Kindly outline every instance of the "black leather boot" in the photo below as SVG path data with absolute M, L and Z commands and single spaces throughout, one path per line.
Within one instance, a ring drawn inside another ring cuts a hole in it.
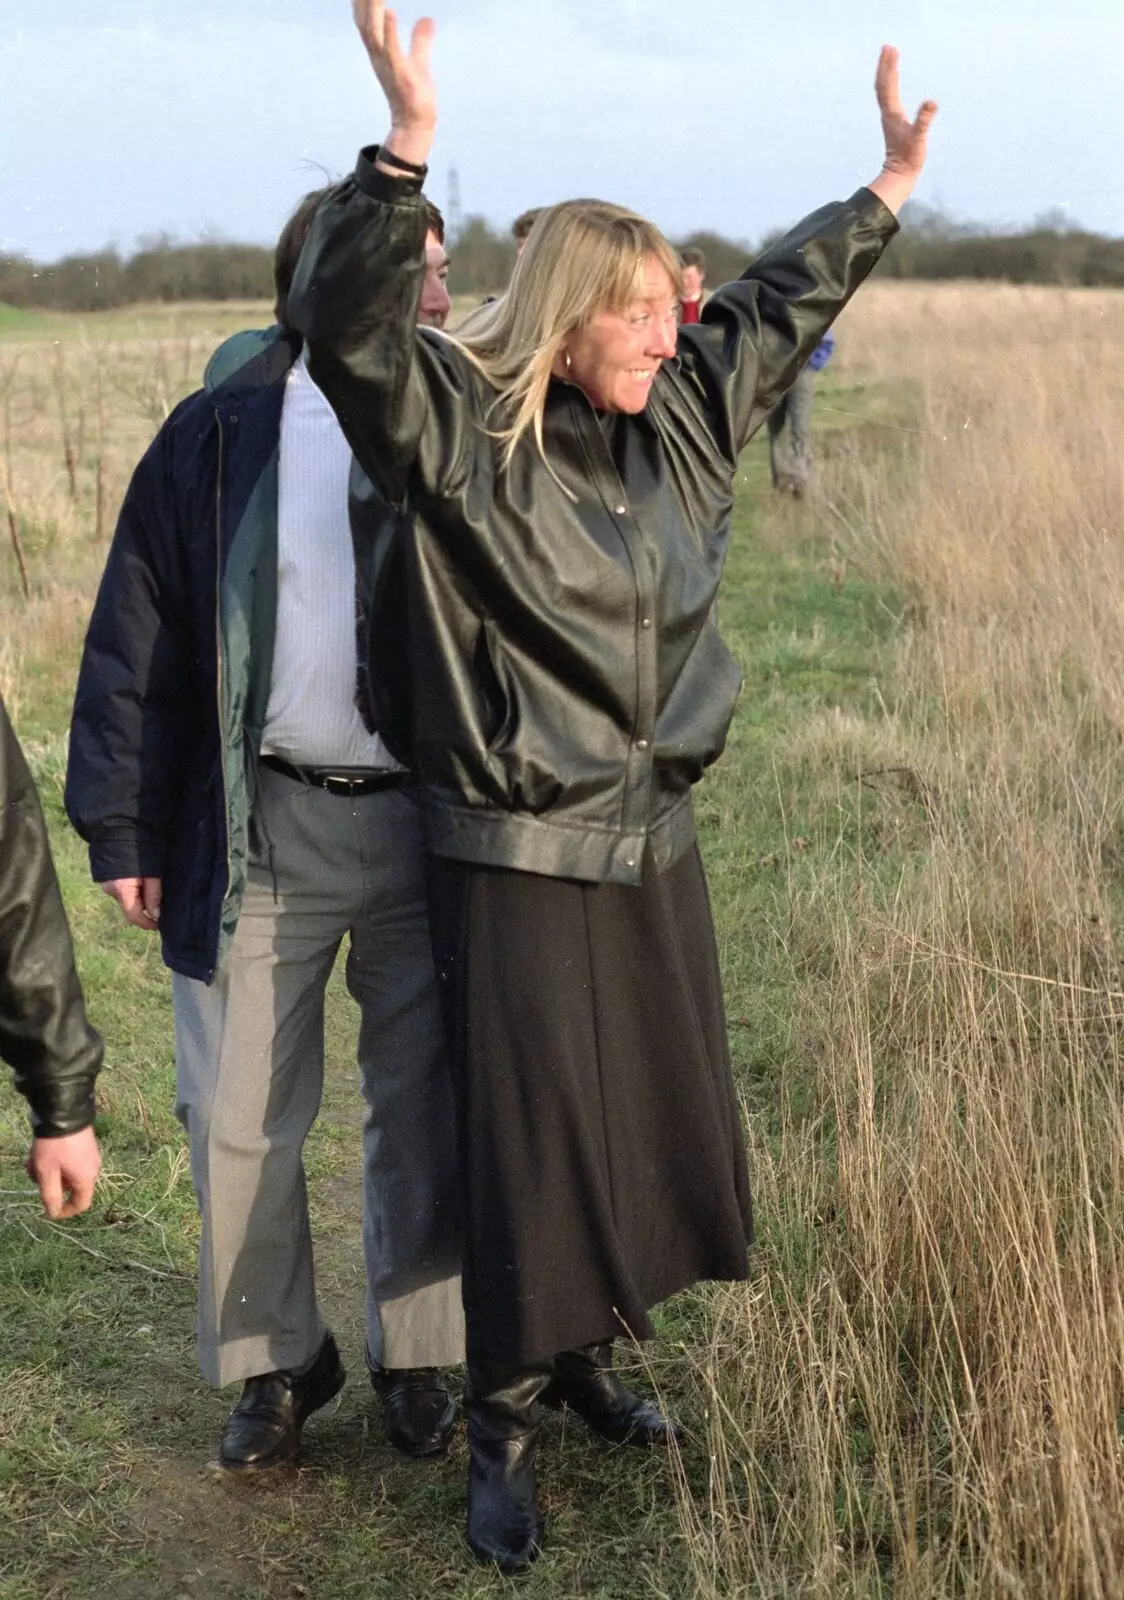
M 540 1552 L 543 1526 L 536 1499 L 535 1458 L 541 1412 L 537 1400 L 551 1379 L 552 1365 L 519 1368 L 484 1365 L 470 1362 L 464 1395 L 469 1451 L 468 1542 L 478 1561 L 494 1563 L 508 1575 L 525 1569 Z
M 336 1343 L 330 1332 L 325 1338 L 311 1367 L 301 1374 L 279 1370 L 248 1378 L 239 1401 L 227 1419 L 220 1442 L 219 1461 L 224 1468 L 245 1472 L 261 1470 L 292 1459 L 298 1451 L 302 1426 L 309 1415 L 329 1402 L 343 1388 L 345 1373 Z
M 610 1442 L 648 1448 L 665 1446 L 678 1436 L 676 1426 L 652 1404 L 638 1397 L 625 1388 L 613 1368 L 612 1340 L 561 1353 L 555 1359 L 555 1376 L 542 1396 L 543 1403 L 554 1408 L 568 1407 L 576 1413 L 591 1429 Z

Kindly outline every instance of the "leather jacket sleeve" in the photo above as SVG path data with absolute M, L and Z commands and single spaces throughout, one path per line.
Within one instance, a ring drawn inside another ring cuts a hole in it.
M 101 1040 L 87 1020 L 71 940 L 50 851 L 46 826 L 33 782 L 5 709 L 0 701 L 0 1049 L 0 1056 L 14 1068 L 16 1088 L 28 1099 L 35 1137 L 59 1137 L 80 1131 L 94 1121 L 94 1081 L 104 1055 Z
M 831 324 L 872 269 L 899 226 L 895 217 L 873 192 L 863 187 L 847 201 L 830 204 L 811 214 L 752 263 L 741 278 L 720 288 L 708 299 L 699 323 L 681 328 L 678 343 L 679 366 L 684 378 L 695 386 L 715 441 L 731 467 L 749 438 L 796 379 Z
M 467 360 L 449 339 L 414 326 L 424 281 L 427 220 L 419 179 L 393 177 L 376 169 L 377 146 L 359 155 L 354 176 L 338 186 L 319 208 L 289 293 L 288 321 L 308 344 L 310 373 L 331 402 L 358 463 L 390 505 L 402 508 L 411 474 L 423 488 L 441 494 L 464 455 L 471 430 L 466 424 Z

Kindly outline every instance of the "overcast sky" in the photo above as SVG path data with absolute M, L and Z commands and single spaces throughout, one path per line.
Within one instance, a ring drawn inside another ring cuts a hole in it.
M 441 122 L 429 188 L 437 204 L 447 204 L 449 168 L 458 169 L 462 209 L 504 226 L 522 208 L 583 193 L 630 204 L 677 236 L 700 227 L 751 240 L 873 177 L 882 154 L 870 79 L 881 43 L 901 47 L 905 98 L 911 109 L 928 94 L 942 104 L 918 198 L 963 219 L 1019 225 L 1054 207 L 1095 230 L 1124 236 L 1124 0 L 688 0 L 433 0 Z M 0 250 L 47 260 L 113 243 L 126 252 L 151 233 L 271 242 L 296 197 L 350 167 L 357 147 L 385 133 L 384 106 L 343 0 L 0 0 Z

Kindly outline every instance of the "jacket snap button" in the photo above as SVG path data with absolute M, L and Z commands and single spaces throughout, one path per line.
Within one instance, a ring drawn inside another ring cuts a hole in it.
M 648 747 L 648 740 L 641 738 L 636 741 L 636 747 L 640 750 L 646 750 Z
M 636 863 L 634 858 L 627 858 L 626 861 L 626 866 L 630 869 L 635 868 Z
M 641 621 L 642 628 L 646 629 L 650 629 L 652 625 L 650 617 L 644 617 Z
M 627 512 L 627 506 L 624 504 L 619 504 L 613 508 L 616 515 L 625 515 Z

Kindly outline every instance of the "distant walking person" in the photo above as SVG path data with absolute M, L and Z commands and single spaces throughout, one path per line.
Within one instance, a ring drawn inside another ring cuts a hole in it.
M 27 1165 L 49 1218 L 67 1218 L 89 1209 L 101 1163 L 94 1128 L 94 1082 L 102 1061 L 102 1042 L 87 1020 L 70 935 L 51 854 L 45 820 L 30 772 L 4 705 L 0 699 L 0 1057 L 14 1069 L 16 1087 L 29 1103 L 33 1134 Z
M 511 231 L 515 244 L 517 256 L 521 256 L 532 228 L 544 209 L 542 206 L 523 211 L 512 223 Z
M 682 291 L 679 301 L 679 321 L 682 326 L 699 322 L 704 300 L 706 273 L 705 253 L 695 247 L 688 247 L 680 252 Z
M 347 985 L 360 1010 L 358 1061 L 365 1102 L 363 1227 L 367 1285 L 367 1358 L 393 1443 L 413 1456 L 443 1449 L 456 1413 L 439 1368 L 463 1358 L 454 1110 L 429 942 L 420 823 L 399 767 L 357 706 L 356 576 L 347 507 L 351 453 L 287 323 L 287 290 L 320 196 L 308 195 L 282 234 L 276 251 L 277 328 L 235 336 L 212 358 L 205 387 L 176 408 L 137 468 L 122 510 L 86 641 L 75 706 L 66 800 L 74 824 L 89 842 L 92 873 L 137 927 L 158 931 L 173 977 L 178 1113 L 187 1130 L 202 1222 L 198 1316 L 199 1366 L 213 1385 L 245 1385 L 221 1437 L 220 1462 L 237 1470 L 265 1468 L 296 1453 L 303 1421 L 342 1387 L 345 1371 L 316 1299 L 302 1148 L 319 1108 L 323 1080 L 325 988 L 342 940 L 348 939 Z M 426 209 L 418 320 L 440 327 L 449 309 L 440 213 Z
M 815 374 L 825 367 L 833 354 L 835 338 L 829 330 L 820 341 L 810 359 L 789 390 L 770 414 L 767 421 L 773 488 L 779 492 L 802 500 L 807 493 L 812 471 L 812 418 L 814 398 Z

